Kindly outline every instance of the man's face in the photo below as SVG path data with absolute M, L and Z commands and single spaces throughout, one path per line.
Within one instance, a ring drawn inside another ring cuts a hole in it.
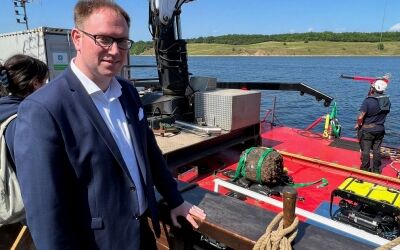
M 108 85 L 112 77 L 119 73 L 123 65 L 126 64 L 127 54 L 130 50 L 125 50 L 118 48 L 116 41 L 109 47 L 103 47 L 96 44 L 92 37 L 74 28 L 72 35 L 77 52 L 75 63 L 80 70 L 92 80 L 97 83 L 102 85 L 100 88 L 104 87 L 104 84 Z M 94 35 L 103 35 L 118 39 L 119 38 L 129 38 L 129 28 L 124 18 L 116 13 L 112 10 L 103 8 L 96 11 L 84 22 L 83 27 L 78 27 L 82 30 L 87 33 Z

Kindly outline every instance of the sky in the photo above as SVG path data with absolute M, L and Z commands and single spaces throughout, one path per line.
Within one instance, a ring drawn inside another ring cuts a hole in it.
M 367 32 L 400 31 L 400 0 L 197 0 L 184 4 L 182 8 L 181 21 L 182 38 L 192 38 L 233 34 L 275 34 L 330 31 L 335 32 Z M 27 11 L 29 28 L 35 28 L 43 26 L 58 28 L 73 28 L 73 10 L 76 0 L 29 0 Z M 148 0 L 114 0 L 128 12 L 132 19 L 130 38 L 136 41 L 141 40 L 148 41 L 152 39 L 148 29 Z M 26 25 L 16 23 L 13 0 L 0 0 L 0 33 L 5 33 L 24 30 Z

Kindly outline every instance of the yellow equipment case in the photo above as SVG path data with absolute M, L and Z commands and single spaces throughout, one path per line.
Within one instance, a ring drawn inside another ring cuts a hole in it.
M 387 239 L 393 239 L 399 236 L 400 195 L 400 191 L 396 189 L 358 179 L 349 176 L 338 188 L 333 191 L 331 195 L 330 210 L 331 218 L 354 226 L 376 234 Z M 343 199 L 339 201 L 339 210 L 338 208 L 332 216 L 332 205 L 335 197 L 339 197 Z

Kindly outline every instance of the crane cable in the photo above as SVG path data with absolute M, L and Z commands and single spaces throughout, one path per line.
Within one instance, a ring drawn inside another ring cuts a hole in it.
M 386 14 L 387 0 L 385 2 L 385 3 L 383 15 L 382 20 L 381 29 L 380 40 L 380 44 L 382 44 L 383 28 L 385 18 Z

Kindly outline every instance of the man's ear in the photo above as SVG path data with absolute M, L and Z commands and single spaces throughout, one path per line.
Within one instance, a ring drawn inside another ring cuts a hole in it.
M 82 36 L 82 34 L 77 28 L 73 28 L 71 31 L 71 37 L 75 47 L 76 51 L 80 51 Z

